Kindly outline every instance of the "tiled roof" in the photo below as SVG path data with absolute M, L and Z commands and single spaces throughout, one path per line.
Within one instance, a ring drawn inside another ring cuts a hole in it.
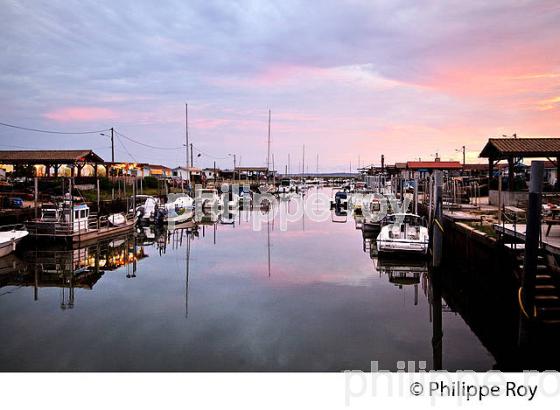
M 461 163 L 457 161 L 411 161 L 407 162 L 407 169 L 461 169 L 462 167 Z
M 507 155 L 524 156 L 531 156 L 535 157 L 544 156 L 555 156 L 560 155 L 560 138 L 490 138 L 488 142 L 480 154 L 480 157 L 495 157 Z
M 91 150 L 9 150 L 7 151 L 0 151 L 0 162 L 4 162 L 8 163 L 13 162 L 31 162 L 50 161 L 54 162 L 57 161 L 62 163 L 78 161 L 79 159 L 89 157 L 88 160 L 99 163 L 104 161 L 100 157 Z

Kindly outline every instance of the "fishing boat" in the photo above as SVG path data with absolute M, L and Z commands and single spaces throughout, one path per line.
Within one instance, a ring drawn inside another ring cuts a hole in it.
M 5 256 L 15 251 L 17 245 L 22 239 L 28 235 L 28 230 L 19 230 L 13 229 L 8 231 L 0 231 L 0 257 Z
M 90 209 L 88 205 L 84 203 L 73 203 L 72 199 L 65 198 L 63 201 L 53 205 L 43 205 L 40 218 L 25 222 L 26 228 L 30 236 L 39 239 L 57 239 L 68 240 L 72 242 L 81 242 L 90 240 L 94 240 L 125 232 L 134 228 L 135 220 L 132 214 L 123 215 L 125 222 L 121 224 L 115 225 L 110 221 L 108 216 L 98 217 L 90 214 Z M 113 221 L 117 222 L 120 218 L 113 214 Z
M 404 213 L 397 213 L 388 216 L 385 221 L 377 238 L 377 249 L 380 254 L 385 253 L 419 255 L 427 255 L 429 239 L 428 229 L 424 224 L 423 218 L 416 214 Z

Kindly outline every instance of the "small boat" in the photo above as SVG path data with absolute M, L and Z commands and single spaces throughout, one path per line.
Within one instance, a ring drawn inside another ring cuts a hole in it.
M 349 194 L 345 191 L 337 191 L 331 201 L 331 207 L 340 208 L 346 208 L 348 204 Z
M 194 200 L 189 196 L 185 194 L 181 194 L 181 195 L 171 202 L 165 203 L 165 211 L 164 222 L 171 223 L 180 223 L 192 218 L 193 214 Z
M 126 222 L 126 217 L 121 213 L 115 213 L 117 214 L 112 214 L 107 217 L 108 222 L 113 226 L 117 226 L 124 225 Z
M 377 238 L 377 249 L 380 254 L 385 253 L 419 255 L 426 255 L 428 250 L 429 236 L 428 229 L 424 224 L 423 218 L 416 214 L 402 213 L 389 215 L 385 220 L 385 224 L 382 228 Z
M 379 232 L 381 228 L 381 224 L 382 218 L 380 213 L 381 211 L 381 202 L 376 198 L 371 198 L 364 206 L 362 212 L 364 216 L 364 221 L 362 227 L 363 231 L 375 232 Z
M 278 188 L 278 193 L 281 194 L 286 194 L 292 192 L 294 192 L 296 189 L 295 181 L 291 179 L 287 178 L 283 178 L 285 179 L 282 179 Z
M 139 221 L 146 222 L 153 222 L 161 219 L 160 206 L 159 200 L 151 196 L 142 196 L 144 197 L 137 196 L 136 199 L 139 200 L 143 200 L 145 197 L 144 203 L 136 207 L 135 214 Z
M 203 209 L 215 208 L 219 209 L 223 208 L 223 203 L 222 199 L 219 195 L 217 190 L 212 188 L 200 189 L 200 198 Z
M 0 257 L 6 256 L 16 250 L 16 246 L 22 239 L 28 235 L 28 231 L 24 230 L 18 230 L 14 229 L 9 231 L 0 231 Z

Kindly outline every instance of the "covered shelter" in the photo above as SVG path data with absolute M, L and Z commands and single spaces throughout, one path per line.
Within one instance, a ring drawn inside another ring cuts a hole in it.
M 93 175 L 97 177 L 98 165 L 104 165 L 104 160 L 96 154 L 90 149 L 83 149 L 81 150 L 4 150 L 0 151 L 0 164 L 13 166 L 14 170 L 23 169 L 30 171 L 32 167 L 41 166 L 45 167 L 45 177 L 53 176 L 58 177 L 60 166 L 64 165 L 69 167 L 71 171 L 71 176 L 81 176 L 83 168 L 87 165 L 91 165 L 93 169 Z
M 234 179 L 236 175 L 240 179 L 255 180 L 259 180 L 264 178 L 268 178 L 269 173 L 269 169 L 266 167 L 235 167 L 234 172 Z
M 507 160 L 508 164 L 508 191 L 514 191 L 514 181 L 515 165 L 520 162 L 522 158 L 546 158 L 557 168 L 557 175 L 560 175 L 560 138 L 490 138 L 485 146 L 479 155 L 482 158 L 488 158 L 488 171 L 489 181 L 493 179 L 494 169 L 497 163 L 502 160 Z
M 462 164 L 457 161 L 442 161 L 438 159 L 433 161 L 408 161 L 406 164 L 406 170 L 408 171 L 409 177 L 413 177 L 416 173 L 420 177 L 432 174 L 434 170 L 449 171 L 447 172 L 457 171 L 458 172 L 462 170 Z

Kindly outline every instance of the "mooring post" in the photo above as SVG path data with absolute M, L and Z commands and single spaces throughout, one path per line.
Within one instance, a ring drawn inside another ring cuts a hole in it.
M 432 246 L 433 264 L 434 268 L 439 268 L 441 264 L 443 240 L 442 206 L 442 171 L 436 170 L 434 173 L 434 203 L 433 234 Z
M 96 181 L 97 197 L 97 213 L 99 217 L 100 213 L 100 182 L 98 177 Z
M 136 183 L 137 185 L 136 177 L 134 177 L 133 191 L 132 194 L 132 202 L 133 216 L 136 212 Z M 128 212 L 128 207 L 127 209 L 127 214 Z
M 414 213 L 417 214 L 418 214 L 418 182 L 419 182 L 417 177 L 415 177 L 414 180 Z
M 498 223 L 500 224 L 502 221 L 502 179 L 501 172 L 499 172 L 498 177 Z
M 38 178 L 39 177 L 35 176 L 34 181 L 34 205 L 35 219 L 39 218 L 38 217 Z
M 523 288 L 523 299 L 525 311 L 532 315 L 534 307 L 534 294 L 535 280 L 537 271 L 538 251 L 541 226 L 541 213 L 544 165 L 544 161 L 532 161 L 531 166 L 529 193 L 529 205 L 527 215 L 527 221 L 525 243 L 524 267 L 522 284 Z
M 443 325 L 442 314 L 441 271 L 436 269 L 431 272 L 430 280 L 430 284 L 432 292 L 431 317 L 432 315 L 432 342 L 433 364 L 433 370 L 441 370 L 443 362 Z

